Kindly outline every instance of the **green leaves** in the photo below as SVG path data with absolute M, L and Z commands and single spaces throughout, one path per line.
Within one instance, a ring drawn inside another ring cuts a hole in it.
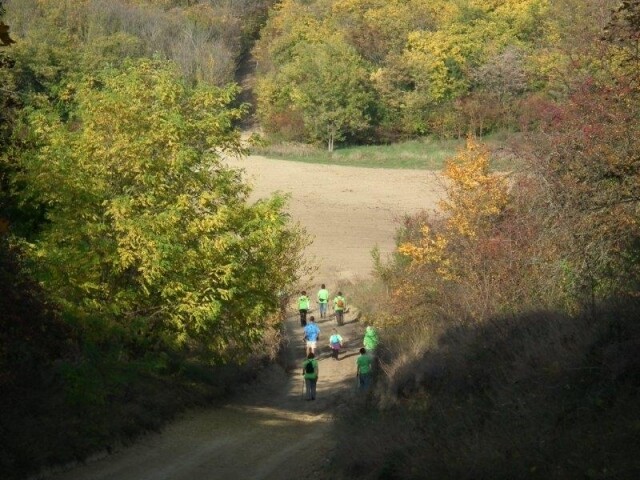
M 76 86 L 72 119 L 65 123 L 52 115 L 32 114 L 27 124 L 38 133 L 39 143 L 31 154 L 22 156 L 25 182 L 32 197 L 47 206 L 48 224 L 35 243 L 34 255 L 44 283 L 55 298 L 81 316 L 99 317 L 128 328 L 129 320 L 144 319 L 145 327 L 134 321 L 137 331 L 129 330 L 129 335 L 153 335 L 174 346 L 200 345 L 216 358 L 246 353 L 270 325 L 264 319 L 279 307 L 273 290 L 283 289 L 294 280 L 302 237 L 299 230 L 287 224 L 282 213 L 284 202 L 280 197 L 252 206 L 246 204 L 248 188 L 241 180 L 240 173 L 223 165 L 217 152 L 241 153 L 238 136 L 232 125 L 243 114 L 243 108 L 231 108 L 237 88 L 187 87 L 171 64 L 158 61 L 129 62 L 122 71 L 105 71 Z
M 297 46 L 295 60 L 283 70 L 283 80 L 293 85 L 291 96 L 295 108 L 301 111 L 308 134 L 314 140 L 322 141 L 328 146 L 329 152 L 333 150 L 334 142 L 344 140 L 346 134 L 354 134 L 367 128 L 370 120 L 368 113 L 373 98 L 368 83 L 367 73 L 354 50 L 338 39 L 331 39 L 334 41 L 318 44 L 301 44 Z
M 374 98 L 368 71 L 357 52 L 328 21 L 322 22 L 315 19 L 307 11 L 303 20 L 297 21 L 291 17 L 301 7 L 286 1 L 279 9 L 271 27 L 267 27 L 267 33 L 274 35 L 271 43 L 258 46 L 257 55 L 270 55 L 269 60 L 274 65 L 260 81 L 258 87 L 259 104 L 258 113 L 268 129 L 277 130 L 299 118 L 302 124 L 300 131 L 292 131 L 293 136 L 297 134 L 307 141 L 325 143 L 331 152 L 335 142 L 359 135 L 370 127 L 372 107 Z M 292 30 L 275 30 L 280 25 L 296 25 Z
M 492 60 L 515 48 L 523 53 L 523 65 L 529 60 L 524 56 L 544 36 L 548 0 L 511 0 L 498 2 L 487 0 L 453 2 L 448 0 L 422 1 L 337 0 L 333 2 L 305 2 L 283 1 L 272 13 L 254 52 L 259 64 L 258 113 L 267 130 L 295 140 L 325 141 L 332 150 L 332 140 L 356 140 L 375 130 L 380 137 L 436 133 L 441 134 L 466 133 L 465 119 L 455 119 L 463 99 L 474 94 L 476 71 L 490 69 Z M 529 87 L 526 83 L 517 89 L 519 97 Z M 520 74 L 520 83 L 528 79 Z

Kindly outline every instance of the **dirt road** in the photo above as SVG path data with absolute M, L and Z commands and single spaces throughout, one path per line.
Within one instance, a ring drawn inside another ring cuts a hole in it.
M 355 360 L 364 329 L 348 314 L 340 331 L 346 342 L 347 350 L 339 361 L 329 358 L 326 342 L 335 321 L 331 318 L 319 322 L 323 337 L 317 400 L 312 402 L 302 400 L 301 364 L 304 352 L 298 319 L 293 315 L 287 322 L 289 345 L 286 351 L 288 371 L 276 366 L 264 372 L 259 382 L 249 386 L 227 405 L 221 408 L 188 413 L 158 434 L 149 435 L 133 446 L 49 477 L 58 480 L 144 480 L 325 479 L 327 460 L 335 446 L 330 434 L 332 417 L 355 393 Z M 439 191 L 433 174 L 427 172 L 366 169 L 320 165 L 310 165 L 251 157 L 243 160 L 229 160 L 229 164 L 246 169 L 248 180 L 255 185 L 254 197 L 258 198 L 277 190 L 291 194 L 290 212 L 293 218 L 301 222 L 315 239 L 308 252 L 320 263 L 316 281 L 326 283 L 330 290 L 340 281 L 352 281 L 368 276 L 371 268 L 370 250 L 377 244 L 384 254 L 392 251 L 396 220 L 404 213 L 434 207 Z
M 207 480 L 262 479 L 267 480 L 326 479 L 324 469 L 328 457 L 334 446 L 330 435 L 331 415 L 355 393 L 355 356 L 361 340 L 358 325 L 347 316 L 347 324 L 340 328 L 348 346 L 339 362 L 329 358 L 327 347 L 319 356 L 320 379 L 318 383 L 317 399 L 312 402 L 303 399 L 301 364 L 304 352 L 299 321 L 294 315 L 287 323 L 289 343 L 288 353 L 290 365 L 295 368 L 287 372 L 277 365 L 266 370 L 258 382 L 245 388 L 232 402 L 222 408 L 190 412 L 157 434 L 148 435 L 132 447 L 49 477 L 58 480 Z M 335 319 L 331 318 L 318 323 L 326 339 Z

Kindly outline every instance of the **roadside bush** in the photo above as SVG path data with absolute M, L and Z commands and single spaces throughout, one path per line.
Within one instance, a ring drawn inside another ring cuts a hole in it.
M 386 377 L 378 390 L 386 408 L 372 402 L 364 415 L 347 414 L 337 431 L 342 432 L 337 462 L 345 473 L 358 478 L 412 479 L 429 478 L 473 479 L 526 478 L 537 479 L 614 478 L 638 478 L 640 463 L 635 453 L 640 446 L 637 421 L 634 416 L 639 404 L 640 327 L 636 321 L 640 308 L 636 299 L 620 304 L 603 306 L 598 318 L 582 316 L 574 317 L 552 312 L 534 312 L 513 317 L 497 317 L 485 322 L 441 328 L 431 346 L 421 351 L 410 351 L 392 361 L 393 375 Z
M 531 106 L 529 123 L 539 130 L 518 150 L 528 168 L 506 179 L 489 175 L 486 148 L 472 143 L 445 167 L 447 197 L 441 205 L 442 216 L 425 215 L 408 219 L 398 238 L 399 252 L 407 257 L 378 271 L 391 293 L 380 363 L 382 367 L 373 399 L 348 413 L 338 427 L 339 444 L 345 446 L 336 455 L 336 468 L 352 478 L 417 479 L 427 478 L 448 479 L 634 479 L 640 477 L 638 411 L 640 407 L 640 336 L 638 288 L 638 145 L 637 86 L 621 76 L 607 85 L 587 80 L 576 85 L 564 104 L 542 101 Z
M 0 413 L 0 478 L 10 480 L 26 478 L 42 469 L 82 460 L 95 453 L 113 450 L 120 445 L 129 443 L 146 432 L 158 429 L 186 408 L 208 405 L 228 396 L 238 384 L 250 381 L 255 377 L 255 364 L 261 364 L 275 355 L 280 336 L 265 338 L 258 352 L 242 366 L 232 362 L 214 366 L 187 357 L 184 352 L 151 350 L 134 356 L 112 335 L 94 340 L 93 333 L 79 328 L 68 318 L 62 319 L 56 306 L 47 301 L 39 286 L 31 280 L 21 263 L 18 251 L 1 240 L 0 249 Z

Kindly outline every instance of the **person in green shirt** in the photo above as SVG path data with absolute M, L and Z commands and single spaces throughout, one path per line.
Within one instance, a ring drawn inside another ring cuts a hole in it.
M 310 301 L 307 295 L 306 296 L 306 291 L 301 291 L 301 295 L 298 299 L 298 306 L 300 317 L 300 322 L 302 327 L 305 327 L 307 323 L 306 316 L 310 306 Z
M 319 375 L 319 365 L 313 352 L 309 352 L 306 359 L 303 363 L 302 368 L 302 374 L 304 378 L 307 395 L 306 400 L 315 400 L 316 396 L 316 388 Z
M 373 355 L 378 345 L 379 341 L 377 332 L 374 327 L 370 325 L 366 327 L 364 336 L 363 341 L 363 345 L 367 352 Z
M 364 347 L 359 350 L 360 354 L 356 360 L 357 374 L 358 380 L 359 390 L 364 391 L 368 390 L 371 384 L 372 380 L 372 376 L 373 364 L 371 356 L 367 354 L 367 352 Z
M 324 318 L 326 317 L 329 295 L 329 291 L 326 289 L 325 284 L 322 284 L 320 289 L 317 294 L 317 298 L 319 307 L 320 314 L 320 318 Z

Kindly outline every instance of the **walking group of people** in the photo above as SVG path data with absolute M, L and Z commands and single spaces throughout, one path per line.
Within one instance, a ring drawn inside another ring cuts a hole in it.
M 339 291 L 337 295 L 333 298 L 333 311 L 335 315 L 337 324 L 341 326 L 344 324 L 344 314 L 347 310 L 346 305 L 346 301 L 341 291 Z M 307 313 L 309 312 L 311 305 L 311 301 L 306 291 L 301 291 L 298 300 L 298 308 L 300 316 L 300 322 L 302 327 L 305 327 L 307 323 Z M 320 318 L 327 318 L 330 293 L 326 288 L 325 284 L 322 284 L 321 287 L 317 293 L 317 300 Z
M 316 351 L 320 335 L 320 329 L 315 321 L 315 317 L 311 315 L 307 322 L 307 314 L 310 309 L 310 300 L 305 291 L 302 291 L 298 300 L 298 307 L 300 315 L 300 323 L 304 330 L 304 337 L 306 357 L 302 366 L 302 374 L 304 378 L 307 400 L 315 400 L 317 383 L 319 376 L 319 364 L 316 358 Z M 375 350 L 378 344 L 378 338 L 376 330 L 371 326 L 366 326 L 362 347 L 359 351 L 360 355 L 356 358 L 356 374 L 358 381 L 358 388 L 362 391 L 368 390 L 372 381 Z M 331 358 L 339 361 L 339 355 L 343 345 L 343 339 L 336 328 L 332 328 L 332 332 L 329 338 L 329 347 L 331 351 Z M 344 314 L 346 310 L 346 302 L 341 291 L 333 298 L 333 308 L 336 318 L 337 325 L 342 326 L 344 322 Z M 326 318 L 330 294 L 323 283 L 317 294 L 320 318 Z

